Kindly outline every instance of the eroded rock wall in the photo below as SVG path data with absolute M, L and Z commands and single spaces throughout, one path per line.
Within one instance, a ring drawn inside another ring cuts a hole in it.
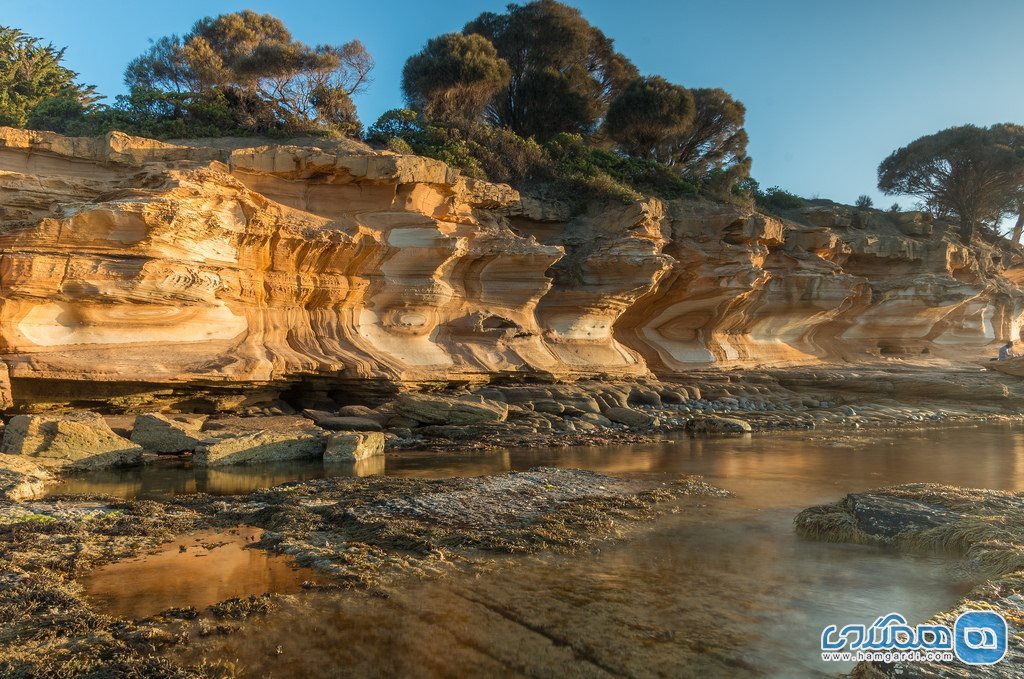
M 500 376 L 669 376 L 694 367 L 872 360 L 887 356 L 937 356 L 967 360 L 1019 331 L 1024 296 L 1015 282 L 1019 270 L 1005 254 L 983 245 L 968 251 L 919 214 L 887 218 L 830 209 L 810 209 L 797 224 L 733 206 L 694 200 L 599 204 L 574 217 L 561 205 L 530 199 L 507 187 L 465 178 L 439 161 L 370 150 L 353 143 L 313 146 L 180 146 L 114 134 L 92 140 L 0 127 L 0 383 L 5 407 L 43 398 L 45 384 L 72 384 L 67 398 L 89 393 L 100 401 L 137 390 L 280 388 L 300 379 L 400 383 L 488 380 Z

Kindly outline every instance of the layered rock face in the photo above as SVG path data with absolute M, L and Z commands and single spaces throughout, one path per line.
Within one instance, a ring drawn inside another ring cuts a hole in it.
M 872 360 L 887 356 L 937 356 L 966 360 L 1019 331 L 1024 295 L 1016 284 L 1017 264 L 995 249 L 962 247 L 917 213 L 891 218 L 826 208 L 807 210 L 798 224 L 729 205 L 692 200 L 599 204 L 574 217 L 561 205 L 530 199 L 507 187 L 466 178 L 439 161 L 370 150 L 353 142 L 253 147 L 243 142 L 182 146 L 114 134 L 93 140 L 0 127 L 0 381 L 6 409 L 70 402 L 135 404 L 162 399 L 185 407 L 199 397 L 226 409 L 297 383 L 330 385 L 337 390 L 429 382 L 483 381 L 509 375 L 561 377 L 672 375 L 697 367 Z

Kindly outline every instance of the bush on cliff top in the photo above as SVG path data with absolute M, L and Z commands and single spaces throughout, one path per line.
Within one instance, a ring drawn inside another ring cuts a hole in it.
M 307 45 L 294 39 L 282 21 L 275 17 L 246 10 L 238 12 L 200 19 L 185 36 L 168 36 L 159 39 L 143 54 L 130 63 L 125 72 L 125 82 L 132 92 L 143 91 L 182 95 L 201 100 L 213 100 L 224 106 L 238 128 L 256 132 L 288 131 L 293 132 L 331 131 L 352 134 L 359 134 L 359 123 L 351 97 L 367 86 L 374 61 L 358 39 L 341 45 Z M 169 113 L 188 113 L 179 109 Z
M 762 190 L 759 183 L 753 178 L 747 178 L 736 187 L 735 192 L 752 200 L 758 208 L 767 212 L 778 213 L 790 210 L 798 209 L 807 205 L 808 201 L 800 196 L 775 186 Z
M 506 86 L 496 90 L 486 109 L 487 122 L 496 127 L 509 129 L 523 138 L 533 137 L 542 143 L 563 132 L 590 134 L 597 130 L 612 99 L 640 74 L 625 55 L 615 51 L 613 41 L 583 17 L 579 10 L 554 0 L 537 0 L 520 5 L 510 3 L 503 13 L 484 12 L 464 26 L 463 34 L 481 36 L 493 45 L 498 56 L 509 65 L 511 76 Z
M 998 124 L 987 128 L 970 125 L 949 128 L 933 134 L 924 136 L 895 151 L 882 162 L 878 169 L 878 188 L 888 195 L 898 194 L 918 196 L 936 217 L 953 216 L 959 218 L 961 239 L 965 243 L 970 243 L 979 227 L 991 234 L 997 233 L 1002 219 L 1006 214 L 1018 216 L 1018 224 L 1013 233 L 1014 242 L 1020 239 L 1024 221 L 1024 125 Z
M 0 26 L 0 125 L 23 127 L 28 123 L 34 109 L 45 102 L 51 105 L 75 106 L 82 111 L 96 102 L 95 88 L 77 83 L 78 74 L 63 65 L 64 49 L 57 49 L 51 44 L 43 44 L 41 39 L 30 36 L 15 28 Z
M 429 123 L 412 109 L 396 109 L 385 113 L 368 130 L 367 141 L 397 152 L 414 153 L 439 159 L 460 170 L 468 176 L 513 184 L 519 187 L 552 189 L 566 198 L 593 196 L 630 201 L 647 194 L 669 199 L 697 192 L 697 187 L 681 178 L 669 168 L 655 161 L 636 158 L 591 146 L 581 135 L 563 133 L 542 145 L 531 139 L 524 139 L 510 130 L 479 124 L 466 129 Z

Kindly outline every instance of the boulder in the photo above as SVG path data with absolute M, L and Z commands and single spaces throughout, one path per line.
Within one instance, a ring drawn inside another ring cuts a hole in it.
M 326 445 L 326 433 L 321 430 L 313 431 L 307 429 L 288 432 L 266 430 L 233 433 L 201 442 L 194 453 L 193 463 L 199 467 L 270 462 L 303 459 L 316 459 L 323 455 Z
M 46 484 L 54 478 L 50 473 L 30 459 L 22 455 L 0 454 L 0 497 L 13 501 L 19 501 L 41 497 L 44 492 Z
M 291 415 L 279 415 L 267 416 L 212 416 L 207 419 L 203 427 L 203 431 L 206 438 L 223 433 L 235 433 L 261 431 L 291 432 L 297 430 L 316 432 L 320 429 L 308 420 L 309 418 Z
M 688 395 L 685 391 L 685 388 L 680 388 L 676 390 L 665 388 L 658 391 L 658 393 L 663 403 L 668 404 L 681 404 L 688 400 Z
M 632 405 L 643 405 L 657 407 L 662 406 L 662 398 L 656 391 L 638 387 L 634 387 L 631 391 L 628 397 L 628 403 Z
M 334 431 L 381 431 L 383 428 L 380 422 L 372 419 L 361 417 L 345 417 L 337 416 L 322 419 L 317 422 L 319 426 L 327 430 Z
M 603 412 L 604 416 L 610 420 L 630 427 L 639 428 L 654 426 L 657 422 L 657 418 L 649 414 L 631 408 L 621 407 L 610 407 Z
M 688 429 L 695 433 L 744 433 L 751 432 L 752 428 L 750 424 L 744 420 L 738 418 L 715 416 L 703 416 L 690 421 Z
M 847 498 L 847 503 L 860 529 L 869 534 L 886 538 L 892 538 L 904 532 L 919 533 L 928 529 L 955 522 L 962 517 L 948 508 L 911 499 L 870 493 L 850 494 Z
M 355 462 L 384 454 L 385 436 L 379 432 L 338 432 L 330 435 L 324 455 L 324 461 Z
M 395 406 L 396 412 L 399 416 L 424 424 L 447 424 L 454 425 L 501 421 L 505 421 L 508 414 L 508 404 L 491 400 L 481 396 L 468 395 L 457 398 L 424 394 L 405 393 L 398 397 Z
M 178 453 L 194 450 L 206 436 L 200 433 L 206 417 L 182 415 L 173 416 L 151 413 L 137 416 L 131 435 L 131 441 L 150 451 L 160 453 Z
M 588 412 L 580 416 L 579 420 L 602 427 L 610 427 L 613 423 L 610 419 L 600 414 Z
M 129 440 L 115 434 L 100 415 L 88 411 L 62 415 L 18 415 L 10 419 L 5 429 L 0 452 L 23 455 L 77 468 L 94 468 L 129 465 L 140 463 L 143 449 Z
M 592 396 L 584 394 L 564 397 L 560 397 L 559 401 L 564 405 L 566 409 L 572 408 L 584 413 L 590 413 L 599 414 L 601 409 L 597 401 Z
M 418 427 L 421 423 L 417 420 L 401 416 L 391 416 L 386 422 L 386 427 L 389 429 L 410 429 Z
M 337 414 L 338 416 L 349 417 L 358 417 L 371 418 L 378 414 L 375 411 L 367 406 L 361 405 L 349 405 L 339 408 Z
M 310 419 L 319 426 L 322 420 L 328 419 L 336 416 L 335 414 L 327 411 L 312 409 L 304 409 L 302 412 L 303 417 Z
M 559 415 L 565 413 L 565 406 L 557 401 L 551 400 L 538 400 L 533 403 L 534 411 L 549 414 Z

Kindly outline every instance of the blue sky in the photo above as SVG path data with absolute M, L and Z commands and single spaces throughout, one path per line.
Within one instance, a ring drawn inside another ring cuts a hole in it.
M 859 0 L 855 2 L 740 0 L 728 2 L 648 0 L 580 0 L 574 4 L 647 74 L 657 74 L 690 87 L 721 86 L 745 103 L 754 175 L 764 186 L 777 185 L 800 194 L 850 202 L 864 192 L 886 207 L 893 201 L 875 190 L 875 167 L 891 150 L 921 135 L 961 123 L 1024 122 L 1024 90 L 1021 86 L 1020 26 L 1024 23 L 1024 3 L 1013 0 Z M 150 38 L 185 32 L 198 17 L 248 8 L 281 16 L 296 38 L 311 43 L 363 40 L 377 61 L 373 84 L 357 101 L 361 118 L 369 125 L 383 111 L 401 104 L 399 85 L 402 63 L 431 36 L 455 30 L 482 11 L 503 9 L 505 1 L 333 0 L 329 2 L 185 0 L 154 2 L 0 0 L 0 24 L 15 26 L 67 48 L 67 64 L 110 97 L 123 91 L 121 75 L 128 61 L 146 49 Z M 912 199 L 898 199 L 908 208 Z

